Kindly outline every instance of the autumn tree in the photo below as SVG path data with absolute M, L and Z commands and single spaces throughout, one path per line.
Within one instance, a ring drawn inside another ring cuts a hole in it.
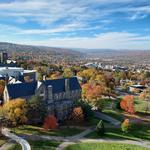
M 58 71 L 55 72 L 50 75 L 50 79 L 57 79 L 62 78 L 62 73 Z
M 134 97 L 131 95 L 126 95 L 128 96 L 124 96 L 120 103 L 121 108 L 127 112 L 131 114 L 133 114 L 135 112 L 134 109 Z
M 0 80 L 0 98 L 2 98 L 3 93 L 5 86 L 5 81 L 4 80 Z
M 84 120 L 84 113 L 81 106 L 77 107 L 75 107 L 72 112 L 70 118 L 75 121 L 79 121 L 79 122 Z
M 74 76 L 74 73 L 71 68 L 65 68 L 63 72 L 63 77 L 64 77 L 68 78 Z
M 23 124 L 27 122 L 27 119 L 28 121 L 26 114 L 27 116 L 27 105 L 26 100 L 19 98 L 17 99 L 11 100 L 4 104 L 3 107 L 3 116 L 5 119 L 6 120 L 9 122 L 10 122 L 11 125 L 16 126 L 19 124 Z
M 98 100 L 101 99 L 102 96 L 104 91 L 104 87 L 101 87 L 103 86 L 87 83 L 83 85 L 82 86 L 82 95 L 83 99 L 90 103 L 95 105 Z
M 48 130 L 51 129 L 57 129 L 58 127 L 58 125 L 56 117 L 54 115 L 50 115 L 46 117 L 44 121 L 44 126 L 43 124 L 44 129 Z

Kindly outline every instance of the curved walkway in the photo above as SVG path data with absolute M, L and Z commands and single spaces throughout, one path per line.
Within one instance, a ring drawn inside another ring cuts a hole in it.
M 22 138 L 17 136 L 17 135 L 14 134 L 9 132 L 10 131 L 6 128 L 3 128 L 2 130 L 2 134 L 5 136 L 10 138 L 18 143 L 22 146 L 22 150 L 31 150 L 31 148 L 28 142 Z

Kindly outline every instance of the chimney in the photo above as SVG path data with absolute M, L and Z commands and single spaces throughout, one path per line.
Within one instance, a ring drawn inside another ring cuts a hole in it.
M 70 97 L 70 92 L 69 79 L 67 77 L 65 80 L 65 86 L 66 98 L 69 99 Z
M 70 91 L 69 83 L 69 79 L 67 77 L 65 80 L 65 89 L 66 93 L 68 91 Z
M 50 103 L 53 99 L 53 97 L 52 86 L 50 85 L 46 88 L 48 89 L 47 93 L 48 93 L 47 95 L 48 99 L 48 103 L 50 100 Z

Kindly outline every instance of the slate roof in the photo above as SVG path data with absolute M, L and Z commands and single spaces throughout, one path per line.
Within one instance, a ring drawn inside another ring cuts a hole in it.
M 34 81 L 30 83 L 24 83 L 10 84 L 7 85 L 7 89 L 9 94 L 9 97 L 12 99 L 18 98 L 19 97 L 30 96 L 35 94 L 35 91 L 37 87 L 37 81 Z
M 20 97 L 30 96 L 35 94 L 35 90 L 36 90 L 38 86 L 38 82 L 37 81 L 34 81 L 29 83 L 24 83 L 8 84 L 7 86 L 7 90 L 10 98 L 13 99 Z M 47 80 L 42 82 L 46 85 L 44 86 L 48 87 L 50 84 L 52 87 L 53 93 L 56 93 L 65 92 L 65 79 L 67 78 L 61 78 L 63 79 Z M 73 78 L 68 78 L 69 80 L 69 86 L 70 90 L 74 90 L 81 89 L 80 85 L 77 78 L 75 77 L 71 77 Z
M 67 78 L 63 78 L 61 79 L 48 80 L 42 82 L 46 85 L 47 88 L 50 84 L 52 87 L 53 93 L 56 93 L 65 92 L 65 79 Z M 80 85 L 77 78 L 75 77 L 71 77 L 73 78 L 68 78 L 69 80 L 69 87 L 71 91 L 74 90 L 81 89 Z

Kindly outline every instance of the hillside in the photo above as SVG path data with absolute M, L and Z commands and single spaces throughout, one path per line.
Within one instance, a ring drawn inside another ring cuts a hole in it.
M 16 44 L 4 42 L 0 42 L 0 51 L 5 51 L 9 53 L 9 55 L 11 55 L 15 53 L 17 55 L 19 55 L 23 53 L 23 54 L 27 53 L 26 54 L 34 55 L 34 57 L 39 56 L 45 55 L 49 56 L 60 57 L 70 57 L 79 58 L 83 56 L 83 54 L 84 53 L 80 52 L 70 49 L 58 48 L 52 47 L 38 46 L 26 45 Z

